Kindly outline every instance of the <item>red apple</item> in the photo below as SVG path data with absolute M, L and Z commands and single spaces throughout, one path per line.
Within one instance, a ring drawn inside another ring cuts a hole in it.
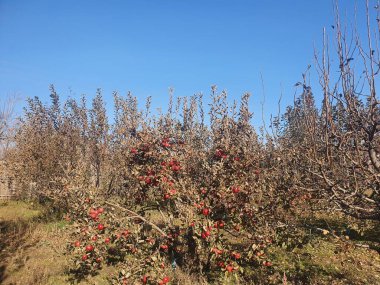
M 171 195 L 175 195 L 176 193 L 176 189 L 171 189 L 170 192 Z
M 145 274 L 142 278 L 142 280 L 143 284 L 147 284 L 148 280 L 149 277 L 146 275 Z
M 237 186 L 233 186 L 231 189 L 234 194 L 236 194 L 240 192 L 240 188 Z
M 272 263 L 269 261 L 265 261 L 264 260 L 263 265 L 268 267 L 272 266 Z
M 208 208 L 204 208 L 202 211 L 202 213 L 204 216 L 208 216 L 210 214 L 210 210 Z
M 210 236 L 210 232 L 208 231 L 203 231 L 201 235 L 201 237 L 204 239 L 208 239 L 206 238 Z
M 178 165 L 174 165 L 171 167 L 172 171 L 177 172 L 182 168 Z
M 234 267 L 233 266 L 229 264 L 229 265 L 226 266 L 226 270 L 231 273 L 233 270 L 234 272 Z
M 92 245 L 88 245 L 85 247 L 85 251 L 88 252 L 90 252 L 94 250 L 94 247 Z
M 97 220 L 98 218 L 98 214 L 94 213 L 91 213 L 90 216 L 93 220 Z
M 161 245 L 160 248 L 165 251 L 168 250 L 168 245 Z

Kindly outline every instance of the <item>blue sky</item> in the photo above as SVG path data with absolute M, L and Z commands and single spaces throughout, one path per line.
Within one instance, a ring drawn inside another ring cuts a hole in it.
M 252 93 L 252 108 L 256 116 L 255 121 L 260 123 L 262 93 L 261 73 L 263 77 L 266 96 L 265 108 L 267 117 L 277 109 L 277 101 L 282 90 L 284 106 L 292 102 L 295 89 L 293 85 L 301 79 L 301 74 L 309 64 L 314 66 L 313 47 L 321 48 L 322 28 L 326 27 L 328 32 L 332 34 L 333 14 L 332 0 L 261 0 L 123 0 L 102 1 L 98 0 L 63 0 L 59 1 L 43 0 L 0 0 L 0 98 L 16 94 L 21 97 L 38 96 L 47 101 L 49 94 L 48 86 L 52 83 L 63 98 L 69 96 L 77 98 L 82 94 L 93 97 L 97 88 L 102 88 L 108 107 L 112 106 L 112 91 L 119 91 L 121 95 L 129 91 L 142 100 L 148 96 L 152 96 L 154 108 L 161 107 L 165 109 L 168 99 L 168 88 L 173 87 L 177 96 L 188 96 L 201 92 L 208 96 L 211 85 L 217 85 L 219 90 L 227 90 L 231 100 L 240 97 L 245 91 Z M 356 0 L 340 2 L 340 9 L 352 23 Z M 365 30 L 363 1 L 357 1 L 359 30 Z M 316 84 L 316 72 L 312 71 L 312 83 Z

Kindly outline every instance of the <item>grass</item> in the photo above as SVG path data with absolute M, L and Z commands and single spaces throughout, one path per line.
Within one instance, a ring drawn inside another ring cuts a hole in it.
M 278 272 L 284 272 L 288 279 L 298 282 L 303 282 L 300 284 L 380 284 L 380 258 L 378 253 L 374 250 L 358 247 L 353 243 L 338 238 L 330 237 L 325 238 L 319 237 L 310 242 L 303 247 L 289 250 L 279 247 L 272 248 L 270 252 L 271 258 L 274 262 L 274 269 Z
M 9 285 L 26 284 L 49 284 L 53 285 L 70 284 L 70 277 L 68 273 L 72 261 L 65 254 L 68 237 L 65 230 L 67 223 L 61 220 L 55 221 L 50 221 L 44 218 L 44 210 L 30 203 L 11 201 L 0 203 L 0 227 L 1 231 L 0 254 L 0 283 Z M 109 284 L 108 277 L 112 268 L 104 268 L 98 276 L 92 277 L 80 283 L 82 284 Z
M 41 214 L 41 208 L 40 210 L 38 206 L 33 205 L 33 203 L 29 203 L 18 201 L 4 201 L 0 202 L 0 221 L 4 221 L 25 220 L 29 220 L 38 216 Z
M 275 246 L 270 249 L 270 257 L 273 262 L 273 269 L 277 272 L 283 272 L 288 280 L 295 284 L 380 284 L 380 257 L 379 253 L 380 239 L 380 223 L 372 221 L 361 221 L 336 213 L 332 214 L 322 213 L 316 213 L 312 217 L 306 216 L 299 220 L 299 229 L 301 229 L 302 241 L 289 247 L 285 245 L 281 246 Z
M 47 224 L 40 221 L 43 214 L 42 209 L 35 205 L 23 202 L 10 201 L 0 204 L 1 243 L 0 241 L 1 251 L 0 256 L 2 272 L 0 276 L 0 280 L 5 284 L 38 284 L 47 279 L 49 275 L 57 275 L 64 266 L 59 253 L 60 248 L 58 244 L 61 239 L 61 233 L 57 233 L 56 228 L 51 224 Z
M 304 242 L 297 246 L 284 246 L 274 245 L 269 249 L 268 257 L 273 263 L 273 267 L 244 268 L 249 281 L 238 281 L 225 278 L 215 280 L 214 284 L 269 284 L 284 284 L 284 275 L 288 284 L 380 284 L 380 256 L 378 250 L 380 244 L 379 225 L 366 222 L 364 225 L 339 215 L 333 216 L 320 216 L 309 219 L 303 219 L 300 223 Z M 117 268 L 105 266 L 96 276 L 91 276 L 81 281 L 75 281 L 69 273 L 72 264 L 69 256 L 65 254 L 68 237 L 65 230 L 67 226 L 66 221 L 45 219 L 43 209 L 29 203 L 11 201 L 0 203 L 0 284 L 47 284 L 56 285 L 73 283 L 78 284 L 110 284 L 109 278 L 117 272 Z M 199 284 L 194 278 L 177 269 L 175 275 L 182 284 Z M 314 231 L 315 228 L 328 230 L 327 235 L 320 231 Z M 361 247 L 368 244 L 369 248 Z

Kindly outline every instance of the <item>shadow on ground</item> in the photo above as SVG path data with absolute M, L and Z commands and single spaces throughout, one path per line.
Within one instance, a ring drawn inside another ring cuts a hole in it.
M 10 256 L 25 242 L 25 236 L 29 227 L 29 223 L 25 221 L 21 220 L 13 220 L 11 221 L 0 221 L 0 283 L 2 283 L 7 277 L 5 273 L 7 266 L 7 261 Z

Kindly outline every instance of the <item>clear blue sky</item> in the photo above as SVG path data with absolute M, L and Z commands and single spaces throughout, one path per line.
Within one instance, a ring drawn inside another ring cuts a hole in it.
M 107 1 L 93 0 L 0 0 L 0 97 L 16 94 L 25 98 L 29 96 L 40 96 L 44 101 L 48 100 L 48 85 L 53 83 L 62 97 L 78 97 L 83 94 L 93 97 L 98 87 L 102 88 L 108 105 L 112 106 L 112 91 L 116 90 L 123 94 L 130 91 L 139 98 L 153 97 L 153 107 L 166 107 L 168 87 L 174 87 L 176 96 L 187 96 L 200 92 L 209 95 L 211 85 L 217 85 L 219 90 L 226 89 L 232 99 L 238 98 L 243 92 L 251 92 L 253 96 L 252 102 L 257 121 L 261 121 L 261 107 L 258 103 L 262 100 L 261 73 L 264 79 L 266 95 L 265 113 L 275 112 L 277 101 L 282 88 L 285 105 L 292 102 L 295 82 L 299 81 L 308 64 L 314 65 L 313 46 L 320 47 L 323 26 L 332 33 L 333 15 L 332 0 L 135 0 L 111 0 Z M 340 2 L 340 10 L 347 13 L 351 22 L 356 1 L 347 0 Z M 358 19 L 359 29 L 364 29 L 364 1 L 358 1 Z

